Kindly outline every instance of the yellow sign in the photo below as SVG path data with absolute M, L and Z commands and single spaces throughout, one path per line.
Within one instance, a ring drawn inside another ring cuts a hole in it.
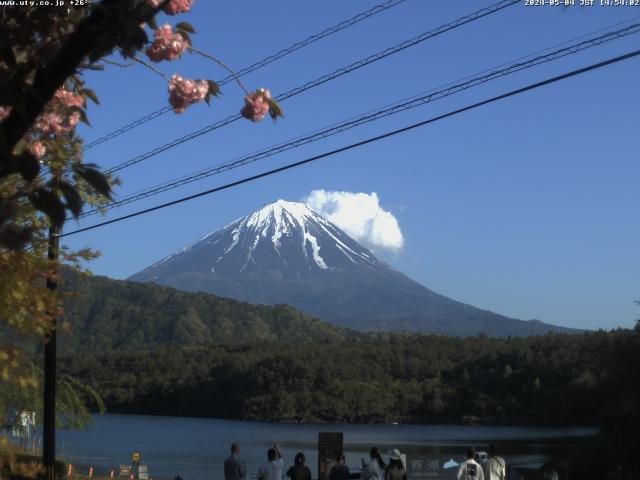
M 140 452 L 133 452 L 131 456 L 133 466 L 134 465 L 139 465 L 140 461 Z

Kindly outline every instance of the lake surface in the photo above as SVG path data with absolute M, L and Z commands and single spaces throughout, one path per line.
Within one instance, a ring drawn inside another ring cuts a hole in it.
M 450 459 L 463 461 L 466 446 L 473 445 L 479 450 L 485 450 L 490 442 L 499 444 L 507 461 L 513 465 L 540 464 L 553 452 L 559 449 L 575 448 L 580 438 L 597 433 L 596 428 L 559 428 L 537 427 L 407 425 L 355 425 L 260 423 L 194 418 L 107 414 L 93 416 L 94 425 L 85 431 L 57 431 L 57 455 L 70 461 L 79 473 L 92 465 L 96 475 L 107 475 L 113 468 L 117 477 L 119 464 L 130 464 L 131 452 L 141 452 L 141 464 L 148 465 L 150 476 L 155 479 L 172 479 L 179 474 L 184 480 L 223 479 L 222 466 L 232 442 L 239 442 L 241 446 L 240 454 L 250 474 L 256 474 L 259 466 L 266 460 L 266 451 L 274 441 L 279 442 L 284 454 L 286 467 L 291 466 L 294 455 L 300 451 L 304 452 L 313 475 L 317 476 L 317 441 L 319 432 L 344 432 L 345 453 L 349 467 L 359 468 L 362 458 L 368 458 L 369 447 L 378 446 L 383 453 L 395 447 L 407 454 L 408 461 L 422 460 L 435 468 L 434 474 L 422 476 L 437 478 L 455 478 L 455 469 L 444 469 L 442 465 Z

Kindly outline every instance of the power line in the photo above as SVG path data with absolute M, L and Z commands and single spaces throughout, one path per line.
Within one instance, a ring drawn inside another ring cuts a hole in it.
M 620 29 L 613 31 L 540 55 L 525 60 L 522 56 L 518 62 L 498 70 L 485 70 L 486 74 L 470 77 L 458 83 L 451 82 L 441 89 L 434 89 L 421 95 L 412 97 L 354 118 L 288 141 L 264 150 L 213 166 L 195 173 L 137 192 L 103 207 L 90 210 L 76 217 L 69 218 L 77 220 L 153 196 L 260 160 L 343 132 L 361 125 L 365 124 L 442 99 L 454 94 L 505 76 L 571 55 L 616 39 L 640 32 L 640 22 Z
M 520 0 L 501 0 L 495 4 L 471 13 L 433 30 L 427 31 L 410 39 L 378 52 L 363 59 L 306 83 L 276 97 L 277 101 L 281 102 L 310 89 L 328 82 L 370 64 L 411 47 L 415 46 L 429 39 L 494 13 L 520 2 Z M 241 118 L 241 114 L 235 114 L 217 122 L 158 147 L 106 170 L 106 173 L 114 173 L 144 161 L 174 147 L 234 122 Z
M 296 162 L 235 181 L 230 183 L 188 196 L 113 219 L 59 235 L 59 237 L 65 237 L 101 227 L 172 206 L 181 203 L 247 183 L 285 171 L 308 164 L 317 160 L 331 156 L 397 135 L 459 114 L 486 105 L 569 78 L 611 65 L 640 55 L 640 49 L 613 58 L 546 79 L 470 105 L 388 132 Z
M 375 15 L 405 2 L 407 0 L 389 0 L 373 7 L 324 30 L 277 52 L 249 66 L 243 68 L 236 72 L 235 77 L 241 77 L 266 66 L 280 59 L 335 33 L 339 32 Z M 83 152 L 89 149 L 113 139 L 166 113 L 172 109 L 169 105 L 144 116 L 87 144 L 83 148 Z M 216 83 L 222 86 L 235 79 L 233 75 L 229 75 Z

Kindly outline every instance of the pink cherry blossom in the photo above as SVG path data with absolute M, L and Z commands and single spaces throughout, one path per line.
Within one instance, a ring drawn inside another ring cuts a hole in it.
M 46 152 L 46 148 L 40 141 L 36 141 L 30 145 L 29 148 L 30 153 L 37 159 L 41 159 L 44 155 Z
M 245 104 L 240 113 L 243 117 L 255 122 L 261 121 L 269 110 L 269 105 L 268 101 L 271 97 L 269 89 L 259 88 L 253 93 L 245 95 L 244 100 Z
M 34 126 L 39 131 L 44 134 L 60 134 L 63 130 L 62 124 L 64 120 L 63 114 L 55 113 L 44 113 L 37 118 Z
M 154 42 L 146 51 L 147 56 L 154 62 L 159 62 L 163 60 L 173 60 L 180 57 L 184 51 L 189 46 L 189 42 L 181 35 L 177 33 L 173 33 L 171 25 L 167 24 L 154 30 Z
M 1 107 L 0 105 L 0 122 L 1 122 L 9 116 L 11 112 L 11 107 Z
M 77 124 L 80 119 L 80 112 L 74 111 L 67 119 L 67 125 L 65 126 L 66 130 L 64 131 L 69 131 L 73 129 Z
M 164 13 L 171 15 L 175 15 L 179 13 L 185 13 L 190 11 L 193 0 L 170 0 L 168 4 L 164 8 Z
M 45 134 L 53 134 L 58 135 L 62 133 L 70 132 L 77 124 L 80 119 L 80 112 L 74 112 L 65 119 L 64 115 L 57 113 L 45 113 L 39 116 L 36 120 L 34 127 L 42 133 Z
M 198 80 L 184 79 L 175 73 L 170 80 L 168 89 L 169 93 L 169 101 L 175 113 L 183 113 L 187 107 L 194 103 L 204 100 L 208 92 L 209 88 L 208 83 L 204 80 Z
M 57 106 L 72 107 L 83 107 L 84 103 L 84 99 L 81 95 L 77 95 L 72 92 L 67 90 L 64 87 L 57 90 L 54 94 L 53 98 L 52 103 Z
M 190 11 L 193 0 L 170 0 L 163 9 L 164 12 L 169 15 L 175 15 L 179 13 L 184 13 Z M 153 8 L 159 6 L 162 0 L 147 0 L 148 5 Z

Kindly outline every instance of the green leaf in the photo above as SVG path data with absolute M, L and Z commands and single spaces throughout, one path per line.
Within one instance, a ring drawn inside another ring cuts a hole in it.
M 194 34 L 195 33 L 196 33 L 193 27 L 190 23 L 186 22 L 181 22 L 177 24 L 176 23 L 175 29 L 178 31 L 182 31 Z
M 284 116 L 282 112 L 281 108 L 277 102 L 273 99 L 272 100 L 271 98 L 267 100 L 269 105 L 269 114 L 274 121 L 276 121 L 278 117 L 282 117 Z
M 80 109 L 79 111 L 80 115 L 80 121 L 84 123 L 89 126 L 91 126 L 90 121 L 89 123 L 88 118 L 85 110 L 84 109 Z
M 87 125 L 91 126 L 88 120 L 88 118 L 86 112 L 83 108 L 74 106 L 69 109 L 69 114 L 70 114 L 74 112 L 78 112 L 80 116 L 80 121 L 86 124 Z
M 50 221 L 55 226 L 61 226 L 65 220 L 65 207 L 56 194 L 51 191 L 44 188 L 39 188 L 29 196 L 32 205 L 38 210 L 46 214 Z
M 192 45 L 192 42 L 190 36 L 184 31 L 180 31 L 180 30 L 176 32 L 183 37 L 188 43 L 190 45 Z
M 66 206 L 72 213 L 76 218 L 82 211 L 82 205 L 83 203 L 80 195 L 76 187 L 69 183 L 65 181 L 60 181 L 58 186 L 64 197 L 66 202 Z
M 105 175 L 96 168 L 94 164 L 86 164 L 84 165 L 79 165 L 74 167 L 74 171 L 94 189 L 100 194 L 111 200 L 111 187 Z
M 219 86 L 216 82 L 211 80 L 207 80 L 207 81 L 209 87 L 208 94 L 212 95 L 216 97 L 220 95 L 221 91 Z
M 93 104 L 99 105 L 100 103 L 98 98 L 96 94 L 93 90 L 84 88 L 80 92 L 90 99 L 95 103 Z
M 81 86 L 85 84 L 85 83 L 79 76 L 74 74 L 70 76 L 70 80 L 71 78 L 77 85 Z

